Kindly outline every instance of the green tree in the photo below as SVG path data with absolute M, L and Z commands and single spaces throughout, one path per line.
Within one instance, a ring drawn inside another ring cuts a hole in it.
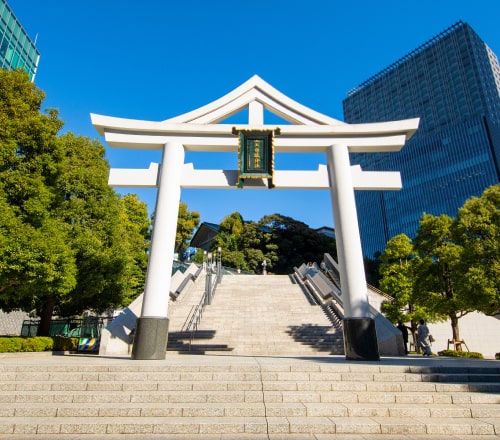
M 219 231 L 228 233 L 233 235 L 238 238 L 242 235 L 244 228 L 244 221 L 240 213 L 234 211 L 232 214 L 225 216 L 219 226 Z
M 463 207 L 459 209 L 457 218 L 456 233 L 457 240 L 462 244 L 464 250 L 460 262 L 463 286 L 476 309 L 486 314 L 500 314 L 500 185 L 495 185 L 486 189 L 480 197 L 474 197 L 466 201 Z
M 476 308 L 471 296 L 463 281 L 463 269 L 462 260 L 464 256 L 464 248 L 456 239 L 455 227 L 457 221 L 446 215 L 435 216 L 426 213 L 421 218 L 419 227 L 414 242 L 414 247 L 420 257 L 420 262 L 414 290 L 418 295 L 416 302 L 426 309 L 439 320 L 450 319 L 453 340 L 460 340 L 459 319 L 472 311 Z
M 474 310 L 489 314 L 498 314 L 500 310 L 500 265 L 499 261 L 500 249 L 500 184 L 486 189 L 481 197 L 472 197 L 459 209 L 457 219 L 444 215 L 436 216 L 428 214 L 423 214 L 413 245 L 406 235 L 399 235 L 390 240 L 385 251 L 382 255 L 380 271 L 382 278 L 380 284 L 381 289 L 395 297 L 394 301 L 383 304 L 383 310 L 394 323 L 397 319 L 411 320 L 413 329 L 418 319 L 423 318 L 432 321 L 448 319 L 451 324 L 453 340 L 460 340 L 459 319 Z
M 98 142 L 68 133 L 62 136 L 57 135 L 63 124 L 55 110 L 49 110 L 43 115 L 40 110 L 45 94 L 32 84 L 26 74 L 20 71 L 8 72 L 0 69 L 0 207 L 2 211 L 0 218 L 0 307 L 5 310 L 21 308 L 26 311 L 36 309 L 41 318 L 38 334 L 47 335 L 54 310 L 66 317 L 88 308 L 98 311 L 123 304 L 142 281 L 131 282 L 138 263 L 144 265 L 144 256 L 136 258 L 132 244 L 139 239 L 144 244 L 144 230 L 129 228 L 124 220 L 126 208 L 118 196 L 107 184 L 109 167 L 104 158 L 105 148 Z
M 176 236 L 175 245 L 175 251 L 182 255 L 189 245 L 189 240 L 192 236 L 193 232 L 200 222 L 200 216 L 198 212 L 194 211 L 189 211 L 187 204 L 181 202 L 179 206 L 179 212 L 178 216 Z
M 221 250 L 222 265 L 230 267 L 237 268 L 244 270 L 248 270 L 248 269 L 243 252 L 239 248 L 239 237 L 231 233 L 224 231 L 220 231 L 214 238 L 211 245 L 212 252 L 220 248 Z
M 5 311 L 20 309 L 27 311 L 37 309 L 39 313 L 50 314 L 58 298 L 68 296 L 76 284 L 76 264 L 71 247 L 68 243 L 68 235 L 64 225 L 53 219 L 44 219 L 38 227 L 22 222 L 18 217 L 14 215 L 11 206 L 1 201 L 0 206 L 2 213 L 0 224 L 0 307 Z M 50 318 L 47 325 L 50 326 Z
M 204 261 L 204 253 L 203 249 L 199 248 L 197 248 L 195 253 L 192 258 L 192 261 L 198 264 L 202 264 Z
M 237 212 L 233 212 L 232 214 L 225 216 L 219 226 L 219 231 L 212 242 L 211 246 L 211 250 L 214 251 L 220 248 L 222 255 L 222 264 L 226 266 L 244 270 L 248 270 L 248 268 L 243 251 L 241 249 L 241 238 L 244 226 L 244 222 L 242 216 Z
M 62 160 L 64 156 L 64 148 L 56 135 L 63 124 L 55 110 L 48 110 L 45 114 L 39 113 L 45 94 L 30 82 L 26 73 L 19 71 L 8 72 L 0 69 L 0 202 L 2 209 L 0 224 L 0 307 L 7 311 L 20 307 L 26 310 L 36 308 L 47 316 L 54 305 L 58 296 L 66 297 L 76 284 L 76 266 L 69 240 L 69 230 L 65 222 L 55 215 L 61 199 L 56 184 L 62 172 Z M 45 320 L 40 327 L 40 332 L 48 332 L 49 323 Z
M 244 230 L 240 242 L 241 242 L 240 246 L 245 256 L 245 260 L 247 264 L 248 270 L 257 273 L 261 273 L 263 269 L 262 263 L 265 260 L 267 264 L 267 268 L 268 272 L 275 272 L 275 265 L 278 260 L 278 256 L 277 251 L 278 247 L 273 241 L 273 237 L 271 232 L 268 227 L 263 226 L 259 223 L 253 222 L 249 222 L 244 224 Z
M 292 218 L 277 214 L 273 214 L 262 218 L 259 222 L 260 227 L 268 230 L 271 235 L 271 243 L 276 247 L 272 250 L 277 254 L 277 261 L 272 263 L 274 272 L 281 274 L 285 274 L 293 272 L 293 268 L 300 265 L 305 262 L 318 262 L 322 260 L 324 252 L 336 257 L 336 245 L 335 240 L 310 228 L 305 224 Z
M 415 254 L 410 238 L 403 233 L 394 237 L 388 242 L 385 250 L 380 257 L 380 273 L 382 277 L 380 283 L 380 289 L 393 297 L 392 301 L 384 301 L 381 308 L 383 313 L 394 323 L 400 320 L 403 322 L 410 322 L 412 335 L 416 334 L 418 321 L 421 319 L 428 319 L 426 311 L 421 307 L 417 303 L 414 286 L 415 284 L 415 272 L 419 262 L 419 258 Z
M 58 300 L 58 313 L 67 316 L 79 313 L 88 308 L 100 313 L 108 308 L 120 306 L 127 299 L 128 273 L 132 258 L 127 251 L 127 231 L 122 225 L 120 198 L 108 184 L 109 167 L 105 158 L 105 149 L 99 142 L 85 137 L 67 133 L 58 139 L 64 147 L 65 153 L 62 163 L 62 173 L 57 182 L 62 200 L 55 214 L 67 224 L 77 267 L 77 283 L 68 298 Z
M 121 209 L 120 210 L 121 221 L 120 222 L 125 231 L 123 236 L 128 255 L 132 258 L 131 265 L 129 269 L 128 288 L 128 295 L 122 305 L 127 305 L 134 299 L 141 294 L 144 288 L 148 261 L 148 252 L 150 247 L 151 237 L 151 222 L 149 217 L 146 203 L 141 201 L 136 194 L 128 194 L 120 198 Z
M 239 268 L 246 271 L 257 273 L 261 273 L 263 269 L 262 262 L 266 261 L 268 270 L 278 274 L 292 273 L 294 267 L 310 261 L 321 261 L 326 251 L 336 256 L 335 240 L 311 229 L 303 223 L 277 214 L 263 217 L 259 222 L 245 222 L 237 211 L 224 218 L 219 227 L 219 232 L 212 242 L 211 249 L 215 250 L 220 247 L 222 252 L 222 261 L 224 265 Z

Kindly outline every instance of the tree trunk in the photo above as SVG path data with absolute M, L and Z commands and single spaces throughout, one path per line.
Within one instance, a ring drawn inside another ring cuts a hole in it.
M 51 295 L 45 302 L 42 307 L 40 315 L 41 321 L 40 319 L 40 324 L 38 328 L 37 336 L 50 336 L 50 329 L 52 317 L 56 302 L 56 297 Z
M 458 318 L 455 313 L 454 315 L 450 315 L 450 316 L 452 331 L 453 340 L 456 341 L 460 341 L 460 335 L 458 322 Z

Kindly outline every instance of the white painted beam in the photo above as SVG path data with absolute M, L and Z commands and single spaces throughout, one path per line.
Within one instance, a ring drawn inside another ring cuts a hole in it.
M 178 135 L 187 134 L 192 136 L 215 135 L 231 135 L 235 124 L 219 124 L 197 123 L 184 124 L 167 121 L 159 122 L 120 118 L 91 114 L 91 120 L 96 129 L 103 135 L 105 131 L 135 134 L 143 133 L 154 135 Z M 355 124 L 321 125 L 300 124 L 296 125 L 280 125 L 281 134 L 285 136 L 289 135 L 306 137 L 317 136 L 327 136 L 334 137 L 343 135 L 349 137 L 357 136 L 361 137 L 382 136 L 393 134 L 404 134 L 409 137 L 418 129 L 419 118 L 387 122 Z M 250 130 L 255 129 L 275 129 L 277 124 L 238 124 L 238 128 Z M 266 103 L 261 103 L 266 107 Z M 232 114 L 230 109 L 228 114 Z
M 181 187 L 189 188 L 235 189 L 238 182 L 238 170 L 196 170 L 191 163 L 183 165 L 181 181 Z M 276 189 L 288 189 L 325 190 L 330 188 L 327 165 L 319 165 L 318 170 L 305 171 L 291 170 L 275 171 L 273 182 Z M 351 166 L 351 173 L 354 190 L 401 190 L 401 178 L 399 172 L 372 172 L 362 171 L 359 165 Z M 155 188 L 158 184 L 158 164 L 152 163 L 148 169 L 111 169 L 108 184 L 113 187 L 134 188 L 144 187 Z M 245 189 L 268 189 L 267 179 L 245 179 Z
M 156 163 L 151 163 L 148 169 L 127 169 L 111 168 L 108 181 L 108 184 L 113 187 L 134 188 L 144 187 L 155 188 L 158 186 L 158 175 L 159 165 Z
M 199 137 L 195 136 L 172 135 L 133 133 L 113 132 L 105 132 L 105 139 L 109 146 L 117 148 L 152 150 L 162 150 L 164 143 L 182 143 L 187 151 L 214 152 L 238 152 L 238 137 L 232 134 Z M 402 134 L 396 135 L 365 137 L 351 137 L 341 136 L 335 137 L 321 136 L 308 138 L 303 136 L 276 136 L 274 140 L 275 149 L 276 153 L 296 152 L 307 153 L 325 153 L 328 147 L 336 142 L 340 142 L 348 146 L 350 152 L 396 152 L 400 150 L 406 141 L 406 136 Z M 275 125 L 267 128 L 276 129 Z
M 363 171 L 359 165 L 353 165 L 351 168 L 351 172 L 353 187 L 356 190 L 400 190 L 402 187 L 401 174 L 397 171 L 393 172 L 385 171 Z

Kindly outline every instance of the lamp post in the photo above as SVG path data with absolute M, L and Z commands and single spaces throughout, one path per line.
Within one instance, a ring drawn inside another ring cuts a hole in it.
M 221 247 L 219 246 L 217 250 L 218 251 L 217 260 L 217 281 L 218 285 L 221 281 L 222 271 L 222 258 Z
M 210 305 L 212 301 L 212 280 L 213 256 L 212 252 L 208 252 L 207 255 L 206 279 L 205 292 L 205 303 L 206 305 Z

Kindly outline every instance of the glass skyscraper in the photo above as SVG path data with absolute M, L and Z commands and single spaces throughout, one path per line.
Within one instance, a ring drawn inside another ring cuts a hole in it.
M 378 122 L 420 117 L 420 127 L 399 153 L 351 154 L 351 163 L 360 165 L 364 170 L 401 171 L 403 186 L 402 191 L 382 192 L 360 191 L 355 193 L 364 255 L 372 258 L 377 251 L 383 251 L 388 240 L 402 232 L 413 238 L 423 213 L 456 215 L 459 207 L 471 196 L 478 196 L 489 186 L 500 183 L 500 69 L 497 57 L 468 24 L 460 21 L 350 91 L 343 104 L 345 122 L 352 123 Z
M 10 8 L 5 0 L 0 0 L 0 68 L 10 69 L 22 68 L 29 74 L 31 81 L 34 81 L 40 56 L 39 52 L 34 44 Z

